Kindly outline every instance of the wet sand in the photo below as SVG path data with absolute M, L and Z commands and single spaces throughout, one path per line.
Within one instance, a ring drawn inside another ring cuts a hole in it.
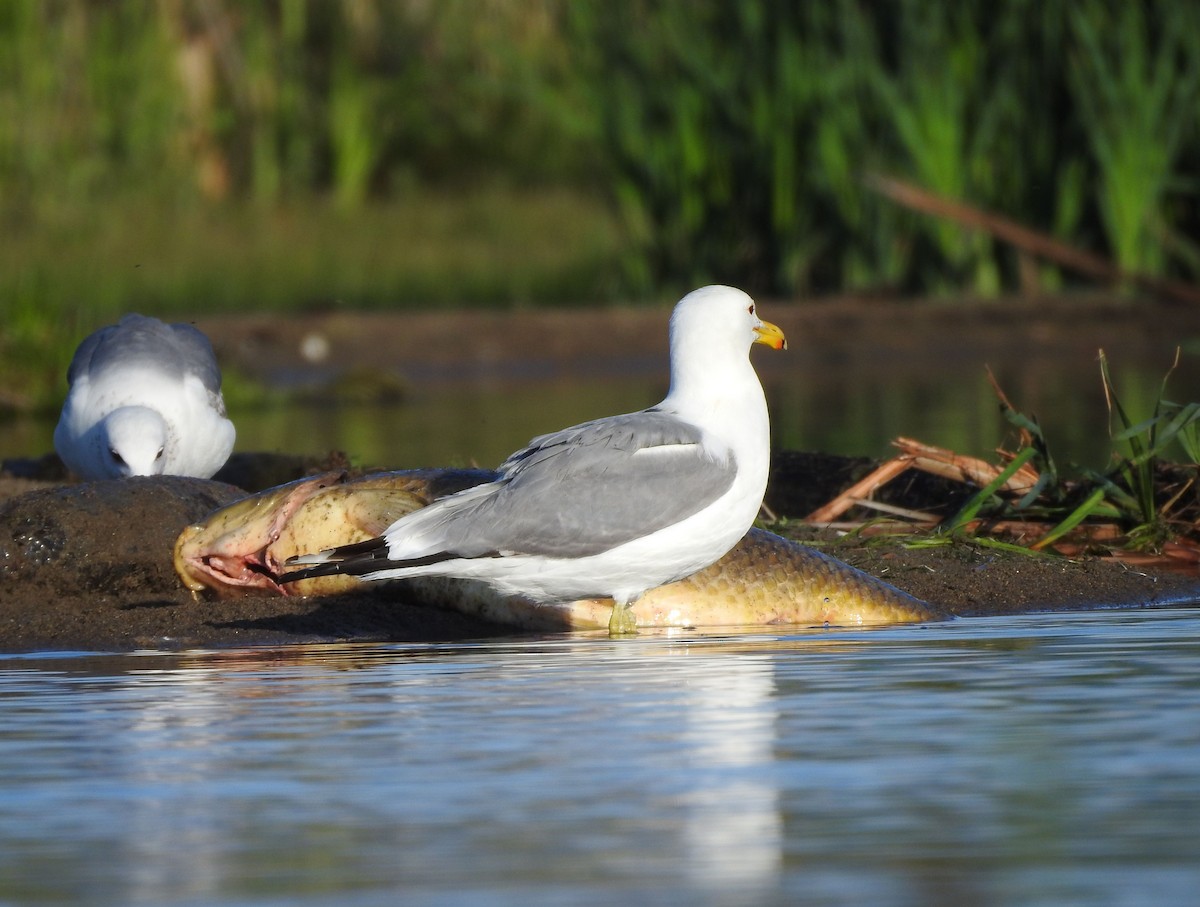
M 53 459 L 11 462 L 0 476 L 0 652 L 176 650 L 344 641 L 421 642 L 463 640 L 513 634 L 512 630 L 446 610 L 409 604 L 396 587 L 368 587 L 356 593 L 316 599 L 262 595 L 221 601 L 197 598 L 182 586 L 172 567 L 172 547 L 180 530 L 215 509 L 250 492 L 340 463 L 336 454 L 320 463 L 270 455 L 239 454 L 216 481 L 164 477 L 82 484 L 65 483 Z M 1161 569 L 1135 569 L 1107 560 L 1012 554 L 962 543 L 932 548 L 909 548 L 897 543 L 851 541 L 800 527 L 788 533 L 955 615 L 970 616 L 1101 607 L 1164 607 L 1200 598 L 1200 577 Z M 777 455 L 767 501 L 778 516 L 798 518 L 874 465 L 869 460 L 793 452 Z M 930 496 L 948 493 L 935 480 L 902 489 L 936 507 Z

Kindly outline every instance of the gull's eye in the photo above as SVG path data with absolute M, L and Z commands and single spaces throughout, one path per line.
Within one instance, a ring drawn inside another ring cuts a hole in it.
M 747 310 L 749 314 L 754 315 L 755 313 L 755 308 L 754 304 L 751 304 L 748 308 L 748 310 Z
M 120 465 L 125 465 L 125 462 L 122 457 L 116 449 L 110 448 L 109 453 L 114 462 Z
M 161 459 L 163 455 L 164 451 L 163 448 L 160 448 L 157 453 L 155 457 L 156 461 Z

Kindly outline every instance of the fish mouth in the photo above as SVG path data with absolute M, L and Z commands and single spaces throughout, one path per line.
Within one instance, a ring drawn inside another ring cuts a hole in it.
M 281 572 L 267 545 L 251 552 L 194 552 L 188 549 L 196 547 L 188 544 L 188 540 L 206 527 L 198 525 L 188 527 L 180 538 L 175 555 L 175 569 L 186 587 L 195 593 L 214 592 L 219 597 L 235 596 L 251 589 L 260 589 L 264 592 L 277 595 L 288 595 L 287 590 L 278 581 Z
M 282 572 L 272 550 L 283 528 L 303 503 L 323 488 L 345 482 L 345 473 L 327 473 L 293 482 L 263 494 L 253 495 L 220 508 L 200 523 L 186 527 L 175 542 L 174 566 L 185 586 L 196 594 L 209 589 L 219 596 L 236 595 L 240 590 L 257 589 L 284 596 L 288 592 L 278 580 Z
M 281 574 L 277 564 L 273 564 L 266 550 L 254 554 L 232 557 L 217 554 L 201 556 L 198 560 L 199 568 L 210 581 L 205 584 L 219 592 L 225 589 L 238 589 L 257 588 L 279 595 L 287 595 L 287 589 L 277 581 Z

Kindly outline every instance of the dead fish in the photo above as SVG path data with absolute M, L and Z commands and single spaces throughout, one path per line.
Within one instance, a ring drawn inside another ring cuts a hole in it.
M 327 576 L 282 585 L 277 581 L 289 556 L 375 538 L 399 517 L 440 497 L 492 478 L 486 470 L 433 470 L 375 473 L 352 479 L 331 472 L 273 488 L 223 507 L 179 535 L 175 548 L 175 567 L 186 586 L 196 592 L 208 589 L 223 597 L 254 593 L 329 595 L 362 586 L 353 576 Z M 947 615 L 887 583 L 820 552 L 755 527 L 720 561 L 682 580 L 650 590 L 633 605 L 638 627 L 756 626 L 782 624 L 861 625 L 947 619 Z M 613 606 L 611 599 L 590 599 L 549 606 L 495 592 L 482 582 L 444 577 L 422 577 L 399 581 L 413 602 L 450 608 L 526 630 L 601 629 L 607 627 Z
M 220 598 L 262 592 L 308 596 L 336 594 L 362 585 L 355 576 L 332 576 L 281 585 L 277 581 L 287 557 L 379 536 L 394 520 L 441 497 L 493 478 L 493 474 L 484 470 L 430 469 L 375 473 L 351 479 L 345 473 L 330 472 L 287 483 L 234 502 L 213 512 L 203 522 L 186 527 L 175 542 L 174 567 L 186 586 L 195 592 L 211 588 Z

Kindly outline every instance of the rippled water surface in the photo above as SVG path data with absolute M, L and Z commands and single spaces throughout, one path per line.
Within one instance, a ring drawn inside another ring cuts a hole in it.
M 1046 904 L 1185 904 L 1200 888 L 1200 609 L 972 619 L 925 627 L 719 636 L 566 637 L 450 645 L 342 646 L 170 654 L 0 657 L 0 903 L 145 904 Z

